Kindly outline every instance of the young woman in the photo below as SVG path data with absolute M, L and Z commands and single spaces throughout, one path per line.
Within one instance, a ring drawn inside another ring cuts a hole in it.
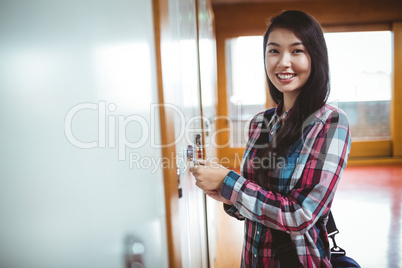
M 279 267 L 278 250 L 286 236 L 290 238 L 290 244 L 284 248 L 293 247 L 301 267 L 330 267 L 330 252 L 326 224 L 337 185 L 346 165 L 351 143 L 347 116 L 339 109 L 325 103 L 329 94 L 329 73 L 327 48 L 320 25 L 308 14 L 298 11 L 286 11 L 272 19 L 263 41 L 266 74 L 271 96 L 279 106 L 257 114 L 251 121 L 249 129 L 249 140 L 244 153 L 240 175 L 221 166 L 204 161 L 190 169 L 196 179 L 196 185 L 202 189 L 210 196 L 224 204 L 225 211 L 232 216 L 245 221 L 245 238 L 242 256 L 242 267 Z

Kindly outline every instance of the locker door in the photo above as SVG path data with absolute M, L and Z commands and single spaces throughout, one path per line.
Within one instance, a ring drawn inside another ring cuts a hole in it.
M 1 217 L 0 240 L 0 267 L 72 268 L 168 267 L 166 239 L 164 190 L 160 149 L 152 145 L 160 139 L 159 114 L 152 115 L 151 104 L 158 102 L 155 65 L 154 33 L 152 1 L 137 0 L 95 1 L 90 0 L 68 1 L 38 0 L 2 0 L 0 11 L 0 120 L 1 124 L 0 137 L 1 152 L 0 171 L 0 213 Z
M 198 0 L 198 31 L 199 53 L 200 74 L 201 92 L 201 97 L 204 133 L 203 131 L 204 150 L 205 158 L 213 160 L 217 160 L 216 143 L 215 138 L 216 130 L 215 117 L 216 119 L 217 96 L 216 48 L 214 30 L 214 18 L 211 1 L 207 0 Z M 213 268 L 216 255 L 217 231 L 217 203 L 213 198 L 206 197 L 208 243 L 209 267 Z
M 200 100 L 200 88 L 199 73 L 196 4 L 195 0 L 173 0 L 169 1 L 160 1 L 166 8 L 162 11 L 161 28 L 161 49 L 162 69 L 165 109 L 174 114 L 174 126 L 169 126 L 175 130 L 175 142 L 176 160 L 180 182 L 181 196 L 178 201 L 179 211 L 179 226 L 181 247 L 181 253 L 182 267 L 208 267 L 207 238 L 205 211 L 205 196 L 202 191 L 195 186 L 195 181 L 188 169 L 193 163 L 188 161 L 187 150 L 189 145 L 193 147 L 196 154 L 199 150 L 202 139 L 202 124 Z

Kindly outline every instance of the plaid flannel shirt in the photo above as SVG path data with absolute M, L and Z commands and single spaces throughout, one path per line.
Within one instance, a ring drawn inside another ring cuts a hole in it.
M 279 267 L 278 260 L 274 258 L 275 252 L 272 248 L 272 236 L 269 228 L 285 231 L 290 234 L 300 260 L 304 267 L 330 267 L 330 252 L 326 226 L 329 212 L 337 185 L 345 167 L 350 150 L 351 142 L 348 120 L 343 111 L 330 105 L 325 105 L 307 121 L 308 125 L 298 141 L 291 148 L 286 157 L 285 163 L 275 163 L 275 169 L 267 171 L 268 187 L 263 188 L 255 182 L 255 176 L 252 166 L 256 151 L 255 144 L 261 133 L 264 118 L 270 120 L 268 126 L 270 140 L 280 126 L 281 121 L 277 115 L 278 108 L 273 108 L 256 115 L 250 122 L 249 139 L 243 157 L 241 168 L 241 176 L 231 170 L 224 180 L 221 191 L 221 195 L 232 202 L 233 206 L 224 205 L 225 211 L 230 215 L 240 220 L 245 220 L 245 233 L 242 256 L 241 267 Z

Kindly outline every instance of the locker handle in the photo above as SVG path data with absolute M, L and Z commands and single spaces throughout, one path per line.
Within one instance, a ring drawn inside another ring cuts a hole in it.
M 194 154 L 194 147 L 192 145 L 188 145 L 187 148 L 187 155 L 188 159 L 194 163 L 194 165 L 198 165 L 199 164 L 197 160 L 195 159 Z

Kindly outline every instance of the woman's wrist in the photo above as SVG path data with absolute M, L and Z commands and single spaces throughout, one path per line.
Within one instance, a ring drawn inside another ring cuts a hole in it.
M 227 201 L 224 201 L 224 203 L 230 206 L 233 206 L 233 203 L 231 201 L 224 199 Z
M 221 178 L 221 183 L 219 188 L 222 188 L 223 184 L 224 181 L 226 177 L 231 170 L 228 169 L 224 167 L 223 166 L 221 172 L 221 176 L 222 180 Z

